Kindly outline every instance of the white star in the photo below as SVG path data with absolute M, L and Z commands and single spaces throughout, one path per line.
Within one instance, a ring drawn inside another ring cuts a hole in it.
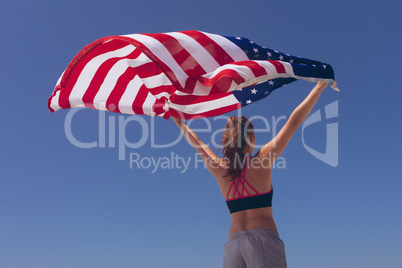
M 284 58 L 281 54 L 279 57 L 279 60 L 283 60 Z
M 254 42 L 250 40 L 249 43 L 254 44 Z
M 241 40 L 243 38 L 239 37 L 236 37 L 237 40 Z
M 258 89 L 257 91 L 255 88 L 251 90 L 251 94 L 257 94 Z
M 250 104 L 252 101 L 251 100 L 247 100 L 246 103 L 246 104 Z
M 312 66 L 316 68 L 316 65 L 314 65 Z
M 271 92 L 267 91 L 264 93 L 265 95 L 270 93 Z
M 269 85 L 274 85 L 274 82 L 271 80 L 268 81 Z
M 272 53 L 271 52 L 267 52 L 268 57 L 272 57 Z
M 323 67 L 325 70 L 327 66 L 325 65 L 323 65 Z
M 292 59 L 291 58 L 290 63 L 293 63 L 295 61 Z
M 240 89 L 237 89 L 237 91 L 242 91 L 242 88 L 238 88 Z
M 257 48 L 253 48 L 253 51 L 256 53 L 258 53 L 258 49 Z

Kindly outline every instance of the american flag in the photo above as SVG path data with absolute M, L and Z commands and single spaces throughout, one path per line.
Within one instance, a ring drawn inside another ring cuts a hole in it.
M 80 51 L 64 71 L 48 101 L 49 112 L 53 112 L 61 108 L 85 107 L 121 113 L 159 116 L 168 119 L 170 115 L 178 117 L 180 115 L 187 119 L 216 116 L 243 107 L 266 97 L 274 90 L 299 79 L 315 82 L 320 81 L 331 83 L 333 88 L 337 90 L 332 67 L 328 64 L 322 62 L 294 56 L 260 46 L 248 39 L 241 37 L 230 37 L 198 31 L 177 32 L 150 34 L 135 34 L 102 38 L 90 44 Z

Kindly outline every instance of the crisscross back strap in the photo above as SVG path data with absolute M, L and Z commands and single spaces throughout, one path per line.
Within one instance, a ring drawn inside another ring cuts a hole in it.
M 245 179 L 245 175 L 249 158 L 249 156 L 247 156 L 245 160 L 245 164 L 243 168 L 238 177 L 234 180 L 232 182 L 227 193 L 227 195 L 226 200 L 230 200 L 239 198 L 252 196 L 257 195 L 260 193 Z M 233 186 L 234 190 L 233 195 L 231 199 L 229 199 L 229 195 L 232 188 Z M 249 194 L 251 193 L 247 190 L 246 185 L 256 193 L 254 194 Z M 242 187 L 240 193 L 239 186 L 240 184 Z M 238 197 L 236 197 L 236 192 L 238 195 Z M 244 192 L 246 192 L 246 196 L 245 194 Z

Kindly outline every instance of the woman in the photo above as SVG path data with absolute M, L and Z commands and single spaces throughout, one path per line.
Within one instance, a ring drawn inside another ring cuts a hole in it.
M 221 192 L 225 199 L 231 214 L 232 222 L 229 230 L 228 241 L 225 245 L 224 250 L 223 267 L 227 268 L 250 267 L 276 267 L 281 268 L 286 267 L 286 260 L 283 242 L 280 238 L 273 217 L 271 204 L 273 191 L 271 182 L 272 168 L 275 161 L 282 153 L 295 132 L 310 112 L 327 84 L 319 81 L 303 102 L 294 110 L 284 126 L 274 138 L 264 146 L 253 156 L 255 141 L 253 125 L 248 119 L 243 116 L 239 118 L 233 116 L 228 119 L 222 141 L 223 158 L 218 158 L 181 119 L 173 118 L 188 141 L 199 153 L 208 169 L 217 180 Z

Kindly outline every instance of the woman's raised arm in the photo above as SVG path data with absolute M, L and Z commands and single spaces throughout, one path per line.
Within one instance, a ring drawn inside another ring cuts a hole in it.
M 328 85 L 326 83 L 319 81 L 309 94 L 304 100 L 292 113 L 282 129 L 279 132 L 272 140 L 261 148 L 257 155 L 260 159 L 266 161 L 268 160 L 271 168 L 276 159 L 279 157 L 286 147 L 291 138 L 298 128 L 306 118 L 311 111 L 325 87 Z
M 200 140 L 198 136 L 191 130 L 183 120 L 173 117 L 172 118 L 179 128 L 191 146 L 193 146 L 203 160 L 209 171 L 213 173 L 219 166 L 220 164 L 220 160 L 210 148 Z

